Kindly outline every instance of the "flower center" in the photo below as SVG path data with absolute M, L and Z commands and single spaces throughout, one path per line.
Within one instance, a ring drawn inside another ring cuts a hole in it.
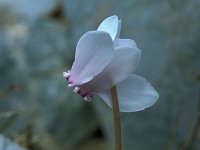
M 76 93 L 78 93 L 84 100 L 89 102 L 90 100 L 91 102 L 91 98 L 92 98 L 94 94 L 93 95 L 90 91 L 89 93 L 89 89 L 88 89 L 83 86 L 79 85 L 75 85 L 73 82 L 73 81 L 70 80 L 70 72 L 69 71 L 67 72 L 63 72 L 63 75 L 68 82 L 68 84 L 69 82 L 68 87 L 74 87 L 73 91 Z

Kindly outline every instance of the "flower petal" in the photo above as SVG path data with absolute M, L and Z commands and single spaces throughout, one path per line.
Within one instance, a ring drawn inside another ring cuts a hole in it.
M 119 107 L 121 112 L 133 112 L 142 110 L 151 106 L 158 100 L 159 96 L 157 92 L 155 90 L 143 77 L 136 75 L 132 75 L 127 78 L 127 79 L 123 81 L 119 84 L 118 83 L 117 88 L 119 103 Z M 106 91 L 96 94 L 98 95 L 111 107 L 112 105 L 110 91 Z
M 115 51 L 114 56 L 112 60 L 106 68 L 95 78 L 89 82 L 85 84 L 85 88 L 90 89 L 94 92 L 96 92 L 108 89 L 122 81 L 126 78 L 133 72 L 137 65 L 140 59 L 141 53 L 142 52 L 138 49 L 128 48 L 117 48 Z M 119 67 L 122 66 L 124 67 Z
M 124 47 L 137 48 L 137 46 L 134 40 L 128 39 L 122 39 L 116 38 L 114 42 L 114 47 Z
M 119 38 L 119 37 L 121 30 L 121 21 L 122 23 L 121 19 L 119 20 L 118 21 L 118 27 L 117 34 L 115 39 Z
M 100 25 L 97 30 L 98 31 L 104 31 L 108 33 L 109 33 L 112 38 L 113 41 L 116 37 L 118 30 L 118 23 L 119 25 L 118 17 L 114 15 L 114 16 L 109 17 L 104 20 Z
M 89 81 L 99 74 L 109 63 L 111 60 L 114 54 L 113 42 L 109 34 L 105 32 L 101 31 L 90 31 L 86 33 L 80 38 L 80 39 L 77 44 L 75 58 L 72 68 L 70 72 L 70 80 L 76 84 L 82 84 Z

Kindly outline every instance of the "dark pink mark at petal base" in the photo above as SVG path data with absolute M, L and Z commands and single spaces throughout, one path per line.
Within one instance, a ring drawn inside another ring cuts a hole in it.
M 90 101 L 93 96 L 93 94 L 88 92 L 84 93 L 82 92 L 81 87 L 75 87 L 74 90 L 74 92 L 78 93 L 85 101 Z
M 70 75 L 69 71 L 67 72 L 63 72 L 63 75 L 66 79 L 68 81 L 70 77 Z
M 76 86 L 72 83 L 74 82 L 70 80 L 70 72 L 69 71 L 67 72 L 63 72 L 63 75 L 68 82 L 68 84 L 69 82 L 68 87 L 72 87 Z
M 70 72 L 69 71 L 67 72 L 63 72 L 63 75 L 68 82 L 68 84 L 69 82 L 68 87 L 74 87 L 74 90 L 73 91 L 77 93 L 86 101 L 90 101 L 93 96 L 93 94 L 89 92 L 83 92 L 85 93 L 81 92 L 86 90 L 81 90 L 81 86 L 78 86 L 72 83 L 74 82 L 70 80 Z

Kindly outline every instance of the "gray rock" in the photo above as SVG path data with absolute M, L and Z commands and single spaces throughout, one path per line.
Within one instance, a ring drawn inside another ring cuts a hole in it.
M 25 150 L 25 149 L 12 142 L 8 139 L 4 137 L 4 136 L 0 134 L 0 149 L 3 150 Z

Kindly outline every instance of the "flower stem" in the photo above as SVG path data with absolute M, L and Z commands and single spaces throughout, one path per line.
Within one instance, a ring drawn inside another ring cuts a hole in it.
M 120 115 L 119 108 L 118 99 L 116 86 L 115 86 L 111 88 L 112 102 L 113 107 L 114 119 L 115 135 L 115 150 L 121 150 L 121 128 Z

